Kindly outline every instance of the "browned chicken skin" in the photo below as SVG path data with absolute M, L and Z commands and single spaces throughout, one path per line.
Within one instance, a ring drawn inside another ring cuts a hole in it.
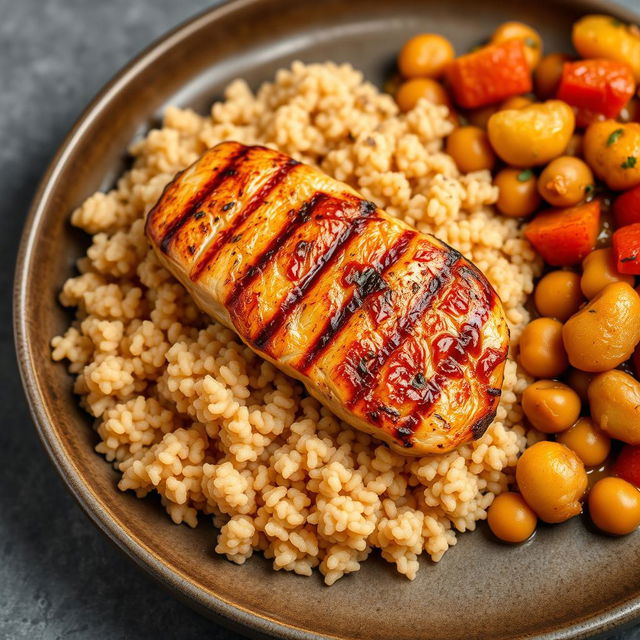
M 225 142 L 206 152 L 196 163 L 175 177 L 148 216 L 145 230 L 162 263 L 185 285 L 203 311 L 234 330 L 254 351 L 306 385 L 308 390 L 346 422 L 381 439 L 402 453 L 419 455 L 446 451 L 484 432 L 493 419 L 499 399 L 508 344 L 508 332 L 501 303 L 483 274 L 459 253 L 433 236 L 421 233 L 383 212 L 348 186 L 281 153 L 261 147 Z

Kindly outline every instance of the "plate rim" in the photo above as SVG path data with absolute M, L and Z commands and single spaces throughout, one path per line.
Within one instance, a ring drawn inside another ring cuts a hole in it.
M 30 342 L 31 329 L 25 305 L 30 284 L 29 275 L 38 231 L 46 212 L 51 192 L 84 133 L 118 93 L 160 57 L 199 30 L 227 15 L 253 5 L 267 4 L 273 0 L 222 0 L 219 4 L 202 10 L 159 36 L 121 67 L 96 94 L 82 111 L 60 143 L 37 186 L 23 225 L 13 278 L 13 324 L 15 352 L 22 385 L 30 412 L 40 440 L 63 482 L 92 523 L 126 556 L 172 594 L 202 614 L 235 631 L 263 638 L 282 638 L 294 640 L 323 640 L 329 638 L 339 640 L 338 636 L 317 633 L 229 603 L 212 591 L 200 588 L 175 567 L 170 566 L 140 540 L 116 524 L 108 509 L 65 452 L 61 441 L 50 427 L 50 421 L 35 373 L 37 368 Z M 605 632 L 632 622 L 640 617 L 640 586 L 636 594 L 618 605 L 606 608 L 535 636 L 528 634 L 514 637 L 553 640 L 586 637 Z M 597 12 L 614 13 L 629 22 L 640 22 L 640 14 L 609 0 L 555 0 L 558 4 L 586 6 Z

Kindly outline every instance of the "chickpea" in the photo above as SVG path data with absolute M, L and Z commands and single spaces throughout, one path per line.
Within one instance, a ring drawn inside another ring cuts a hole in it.
M 442 76 L 447 66 L 455 58 L 455 52 L 453 46 L 449 40 L 438 34 L 425 33 L 414 36 L 405 43 L 398 56 L 398 66 L 402 75 L 407 78 L 423 77 L 438 78 Z
M 585 372 L 575 368 L 571 367 L 566 377 L 567 382 L 572 389 L 577 393 L 583 402 L 588 402 L 588 387 L 596 374 Z
M 583 371 L 592 372 L 601 372 L 614 368 L 629 358 L 640 339 L 640 297 L 627 282 L 615 282 L 604 287 L 594 298 L 567 321 L 562 330 L 564 346 L 571 365 Z
M 557 436 L 557 441 L 566 446 L 577 454 L 586 467 L 593 467 L 601 465 L 609 455 L 611 447 L 611 441 L 608 435 L 604 432 L 588 417 L 582 417 L 570 428 Z
M 634 276 L 617 273 L 615 258 L 611 248 L 604 248 L 592 251 L 583 261 L 583 273 L 580 281 L 580 285 L 582 292 L 586 298 L 591 299 L 601 291 L 606 285 L 616 282 L 625 282 L 632 286 L 634 283 Z
M 578 157 L 582 155 L 583 151 L 583 135 L 574 132 L 570 139 L 566 149 L 565 148 L 564 154 L 565 156 Z
M 580 56 L 588 59 L 601 58 L 625 62 L 633 68 L 636 81 L 640 83 L 640 33 L 637 28 L 612 19 L 611 16 L 601 15 L 586 15 L 574 24 L 572 36 L 573 43 Z
M 571 107 L 562 101 L 551 100 L 543 103 L 535 103 L 526 108 L 500 111 L 491 116 L 488 122 L 488 133 L 492 146 L 499 157 L 509 164 L 520 167 L 526 167 L 545 164 L 564 152 L 575 129 L 575 118 Z
M 537 516 L 526 503 L 520 494 L 513 492 L 506 492 L 497 496 L 489 508 L 487 514 L 488 525 L 495 536 L 500 540 L 511 543 L 518 543 L 526 541 L 534 533 L 537 522 Z
M 532 98 L 525 96 L 522 95 L 518 96 L 514 96 L 507 99 L 500 105 L 500 110 L 517 109 L 521 109 L 529 106 L 533 104 L 534 100 Z
M 535 82 L 536 94 L 542 99 L 549 99 L 555 97 L 563 72 L 564 63 L 570 61 L 571 57 L 565 54 L 557 53 L 553 53 L 543 57 L 535 71 L 534 78 Z
M 428 78 L 414 78 L 401 84 L 395 94 L 395 99 L 401 111 L 406 112 L 412 110 L 421 98 L 425 98 L 430 102 L 437 105 L 451 106 L 449 97 L 443 86 L 435 80 Z
M 605 181 L 608 187 L 614 190 L 626 190 L 640 184 L 640 122 L 621 123 L 614 120 L 607 120 L 589 125 L 584 136 L 584 155 L 585 159 L 596 175 Z
M 540 378 L 551 378 L 559 376 L 564 372 L 568 365 L 567 355 L 562 342 L 562 322 L 548 318 L 538 318 L 529 323 L 522 332 L 519 344 L 519 355 L 520 363 L 530 375 Z
M 570 428 L 575 423 L 579 416 L 581 408 L 581 402 L 577 393 L 566 384 L 552 380 L 537 380 L 526 388 L 522 396 L 522 409 L 525 415 L 534 428 L 544 433 L 558 433 Z
M 594 178 L 589 166 L 581 160 L 570 156 L 562 156 L 551 161 L 541 173 L 538 183 L 538 189 L 540 194 L 547 202 L 556 207 L 568 207 L 576 205 L 584 200 L 587 194 L 587 188 L 593 186 Z
M 448 136 L 446 143 L 446 151 L 454 160 L 459 170 L 463 173 L 468 173 L 485 169 L 490 170 L 494 167 L 496 159 L 486 134 L 482 129 L 472 126 L 464 126 L 456 129 Z
M 480 128 L 486 130 L 489 118 L 499 110 L 499 106 L 494 104 L 467 111 L 466 114 L 469 124 Z
M 541 201 L 537 191 L 537 180 L 535 175 L 532 171 L 513 168 L 504 168 L 494 177 L 494 184 L 499 188 L 499 194 L 496 206 L 503 215 L 510 217 L 524 217 L 533 213 L 539 206 Z
M 578 274 L 570 271 L 556 270 L 548 273 L 539 281 L 534 291 L 534 303 L 540 315 L 557 319 L 563 322 L 577 312 L 584 299 L 580 287 L 581 278 Z
M 640 383 L 632 376 L 622 371 L 614 369 L 596 376 L 588 388 L 588 394 L 591 416 L 598 426 L 611 437 L 633 445 L 640 444 Z
M 635 530 L 640 524 L 640 491 L 631 484 L 621 478 L 607 477 L 598 481 L 592 488 L 588 498 L 590 516 L 595 525 L 604 532 L 616 535 L 625 535 Z
M 582 509 L 580 501 L 584 494 L 588 481 L 583 463 L 575 453 L 563 445 L 556 442 L 541 441 L 526 449 L 518 461 L 516 468 L 516 480 L 523 497 L 527 503 L 542 520 L 549 523 L 562 522 L 580 513 Z
M 525 56 L 530 69 L 534 69 L 540 61 L 542 53 L 542 40 L 538 32 L 531 27 L 523 23 L 514 21 L 501 24 L 495 31 L 491 39 L 491 43 L 499 43 L 507 40 L 518 39 L 523 42 L 525 50 Z

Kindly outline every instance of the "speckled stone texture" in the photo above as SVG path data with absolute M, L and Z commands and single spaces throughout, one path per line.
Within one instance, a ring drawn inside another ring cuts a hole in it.
M 169 28 L 214 3 L 197 0 L 0 0 L 0 284 L 2 321 L 0 325 L 0 404 L 2 408 L 0 443 L 0 639 L 71 638 L 208 638 L 232 640 L 241 637 L 208 621 L 188 609 L 137 569 L 96 530 L 66 491 L 39 443 L 24 401 L 15 364 L 11 325 L 11 286 L 18 239 L 29 202 L 38 181 L 60 141 L 87 102 L 112 75 L 136 53 Z M 621 640 L 640 637 L 640 626 L 609 637 Z M 640 0 L 626 0 L 625 5 L 640 9 Z

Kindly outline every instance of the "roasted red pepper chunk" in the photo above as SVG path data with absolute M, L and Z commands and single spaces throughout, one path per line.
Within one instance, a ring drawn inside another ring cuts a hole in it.
M 626 444 L 622 449 L 617 459 L 613 469 L 615 474 L 634 485 L 640 488 L 640 445 L 630 445 Z
M 630 66 L 626 63 L 603 59 L 592 59 L 564 63 L 563 72 L 557 93 L 557 98 L 576 108 L 578 113 L 578 124 L 586 125 L 602 116 L 608 118 L 615 118 L 629 101 L 635 92 L 635 82 L 633 72 Z
M 613 233 L 612 244 L 617 269 L 619 273 L 625 274 L 640 275 L 640 223 L 635 223 L 622 227 Z
M 553 266 L 569 266 L 579 262 L 594 249 L 600 227 L 600 204 L 598 200 L 564 209 L 552 209 L 539 213 L 525 229 L 524 234 L 527 239 L 546 262 Z
M 476 51 L 460 57 L 452 62 L 447 73 L 448 79 L 456 103 L 465 108 L 475 108 L 498 102 L 512 96 L 530 92 L 532 88 L 531 72 L 527 63 L 524 43 L 520 40 L 514 39 L 483 47 Z
M 615 223 L 617 228 L 636 223 L 640 223 L 640 184 L 623 193 L 617 197 L 613 205 L 613 211 Z

